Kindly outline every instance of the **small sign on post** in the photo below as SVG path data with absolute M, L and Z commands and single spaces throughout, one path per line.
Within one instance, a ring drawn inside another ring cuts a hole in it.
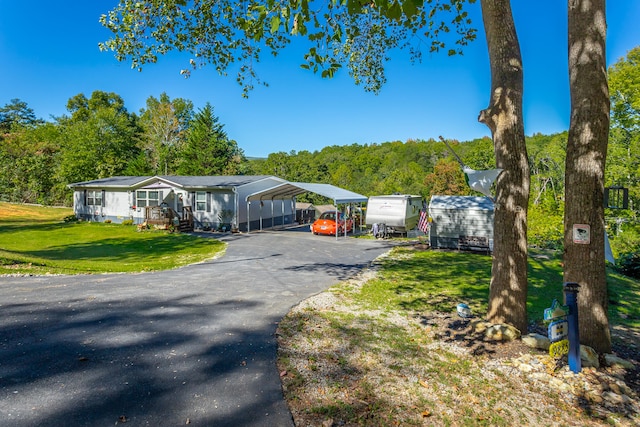
M 590 244 L 590 225 L 586 224 L 573 224 L 573 243 L 580 244 Z

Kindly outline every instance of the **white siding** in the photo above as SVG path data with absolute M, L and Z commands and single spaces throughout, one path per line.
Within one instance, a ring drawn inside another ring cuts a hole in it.
M 485 237 L 493 240 L 493 222 L 494 218 L 493 203 L 488 199 L 480 197 L 454 196 L 433 196 L 429 206 L 429 216 L 432 221 L 430 228 L 430 242 L 433 247 L 440 247 L 457 248 L 459 236 L 465 236 Z

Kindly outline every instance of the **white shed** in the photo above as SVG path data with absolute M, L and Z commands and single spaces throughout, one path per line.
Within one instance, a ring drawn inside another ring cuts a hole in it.
M 431 247 L 438 248 L 467 249 L 480 249 L 490 251 L 493 247 L 494 204 L 492 200 L 487 197 L 463 196 L 432 196 L 429 205 L 429 215 L 431 222 L 429 231 Z

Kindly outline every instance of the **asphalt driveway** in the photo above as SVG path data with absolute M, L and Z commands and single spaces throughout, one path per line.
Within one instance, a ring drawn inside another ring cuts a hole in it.
M 224 236 L 229 245 L 226 254 L 219 259 L 174 270 L 157 273 L 30 277 L 0 277 L 0 426 L 112 426 L 120 423 L 131 426 L 293 426 L 291 416 L 284 401 L 275 364 L 276 344 L 274 334 L 278 321 L 298 302 L 356 274 L 378 256 L 390 249 L 388 242 L 358 239 L 314 236 L 307 231 L 290 230 Z

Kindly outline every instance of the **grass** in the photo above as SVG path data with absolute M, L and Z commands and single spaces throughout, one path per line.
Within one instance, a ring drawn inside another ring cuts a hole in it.
M 278 364 L 285 394 L 297 425 L 429 425 L 448 426 L 573 425 L 602 425 L 614 419 L 615 414 L 596 418 L 553 388 L 530 383 L 511 366 L 501 369 L 492 364 L 492 353 L 474 358 L 443 343 L 441 326 L 433 320 L 435 312 L 454 313 L 458 302 L 466 302 L 480 318 L 486 313 L 491 271 L 491 258 L 485 255 L 452 251 L 416 250 L 407 245 L 395 248 L 388 256 L 378 260 L 378 272 L 373 279 L 355 279 L 341 283 L 294 308 L 280 323 L 278 329 Z M 528 315 L 531 321 L 542 322 L 544 308 L 550 307 L 553 298 L 562 300 L 562 266 L 558 253 L 532 250 L 529 262 L 529 282 Z M 611 324 L 640 330 L 640 282 L 608 270 Z
M 187 234 L 171 233 L 164 231 L 152 231 L 138 232 L 136 226 L 85 222 L 63 222 L 64 217 L 72 214 L 71 209 L 0 203 L 0 274 L 73 274 L 128 273 L 171 269 L 212 258 L 224 250 L 225 245 L 217 240 L 196 237 Z
M 434 311 L 453 312 L 459 302 L 467 303 L 475 313 L 486 313 L 491 275 L 491 257 L 481 254 L 452 251 L 414 251 L 409 247 L 396 248 L 396 255 L 382 261 L 382 269 L 377 278 L 368 282 L 363 288 L 358 298 L 359 302 L 372 309 L 399 310 L 407 312 Z M 542 322 L 544 309 L 549 307 L 554 299 L 563 300 L 562 269 L 560 255 L 556 252 L 531 250 L 529 259 L 527 308 L 529 320 L 536 323 Z M 610 322 L 636 328 L 640 328 L 640 281 L 624 276 L 612 270 L 608 270 L 607 275 L 610 302 L 609 306 Z

